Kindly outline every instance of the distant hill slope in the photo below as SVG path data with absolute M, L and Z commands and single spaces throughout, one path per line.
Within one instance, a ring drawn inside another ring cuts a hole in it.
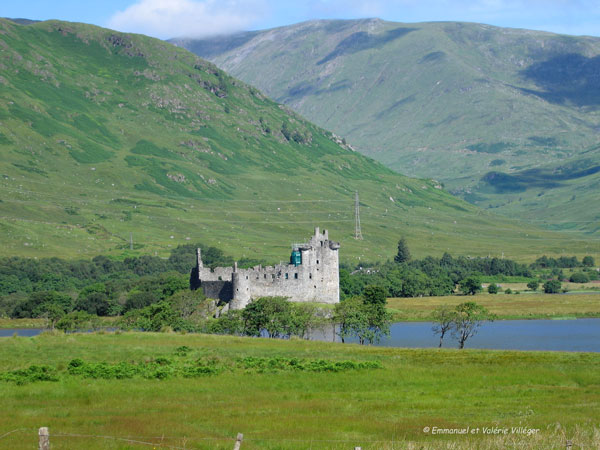
M 567 36 L 535 31 L 501 28 L 471 23 L 429 23 L 407 24 L 387 22 L 377 19 L 340 21 L 314 21 L 268 30 L 202 40 L 177 39 L 173 42 L 211 60 L 229 73 L 263 90 L 275 100 L 286 104 L 316 123 L 344 137 L 360 151 L 409 176 L 428 177 L 442 180 L 448 189 L 474 203 L 508 215 L 538 220 L 548 226 L 597 232 L 600 220 L 600 211 L 587 207 L 600 180 L 600 111 L 600 38 Z M 493 182 L 499 179 L 489 172 L 514 175 L 521 181 L 513 188 Z M 531 170 L 539 170 L 539 176 L 529 176 Z
M 87 25 L 52 21 L 24 26 L 0 19 L 0 240 L 1 255 L 60 256 L 88 256 L 103 252 L 121 255 L 132 253 L 167 253 L 171 246 L 199 241 L 223 248 L 232 255 L 278 261 L 289 257 L 289 244 L 311 235 L 313 226 L 329 228 L 331 238 L 342 241 L 341 258 L 347 261 L 392 257 L 399 237 L 405 235 L 414 254 L 494 254 L 526 259 L 542 253 L 590 253 L 590 242 L 530 227 L 486 213 L 441 190 L 435 182 L 406 178 L 344 146 L 335 136 L 315 126 L 184 49 L 148 37 L 120 33 Z M 354 240 L 354 191 L 360 192 L 363 241 Z

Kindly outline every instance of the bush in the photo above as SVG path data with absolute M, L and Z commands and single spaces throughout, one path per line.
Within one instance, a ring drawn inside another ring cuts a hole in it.
M 56 324 L 57 329 L 65 331 L 86 331 L 98 328 L 100 324 L 99 318 L 84 311 L 74 311 L 61 318 Z
M 499 290 L 498 286 L 494 283 L 491 283 L 488 287 L 487 289 L 489 294 L 497 294 Z
M 10 371 L 0 373 L 0 381 L 13 382 L 18 385 L 26 384 L 31 382 L 42 381 L 58 381 L 58 378 L 56 374 L 56 370 L 48 366 L 42 365 L 43 366 L 31 365 L 29 368 L 20 370 Z
M 537 290 L 539 287 L 539 283 L 537 280 L 533 280 L 527 283 L 528 290 L 529 289 L 533 291 L 537 291 Z
M 589 279 L 587 274 L 582 272 L 574 272 L 570 277 L 569 281 L 575 283 L 585 283 L 589 282 Z
M 513 292 L 511 288 L 506 288 L 508 289 L 505 289 L 504 293 L 508 295 L 512 294 Z

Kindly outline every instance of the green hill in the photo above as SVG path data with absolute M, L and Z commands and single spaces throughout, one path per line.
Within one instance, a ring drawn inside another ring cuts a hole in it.
M 535 31 L 501 28 L 481 24 L 448 22 L 407 24 L 388 22 L 377 19 L 314 21 L 274 29 L 203 40 L 175 39 L 175 43 L 210 59 L 229 73 L 261 89 L 277 101 L 284 103 L 316 123 L 344 137 L 361 152 L 406 175 L 439 179 L 452 192 L 476 204 L 503 214 L 529 219 L 550 227 L 574 229 L 594 233 L 599 230 L 600 212 L 589 206 L 600 182 L 600 148 L 598 144 L 600 125 L 600 38 L 567 36 Z
M 119 256 L 144 253 L 164 255 L 175 245 L 199 241 L 220 247 L 237 258 L 243 256 L 277 261 L 289 257 L 289 243 L 309 237 L 314 225 L 330 229 L 332 238 L 341 241 L 344 261 L 392 257 L 399 237 L 404 234 L 415 255 L 451 253 L 478 255 L 495 254 L 527 260 L 542 253 L 599 253 L 592 242 L 538 229 L 482 211 L 444 192 L 436 182 L 406 178 L 348 148 L 340 140 L 185 50 L 148 37 L 120 33 L 87 25 L 52 21 L 23 26 L 0 19 L 0 175 L 0 242 L 3 255 L 88 257 L 102 252 Z M 363 241 L 354 240 L 354 191 L 360 191 Z

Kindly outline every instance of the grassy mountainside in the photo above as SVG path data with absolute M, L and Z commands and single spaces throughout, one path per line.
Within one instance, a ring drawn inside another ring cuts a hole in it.
M 277 101 L 283 102 L 309 119 L 345 137 L 362 152 L 407 175 L 439 179 L 452 191 L 481 206 L 498 208 L 496 212 L 537 220 L 555 227 L 597 232 L 600 213 L 588 207 L 594 189 L 600 182 L 600 149 L 597 145 L 600 127 L 600 83 L 600 38 L 567 36 L 535 31 L 508 29 L 469 23 L 429 23 L 407 24 L 387 22 L 377 19 L 345 21 L 315 21 L 274 29 L 200 41 L 180 39 L 174 42 L 210 59 L 229 73 L 263 90 Z M 491 171 L 518 177 L 517 187 L 498 186 Z M 540 170 L 542 177 L 529 177 L 531 170 Z
M 0 79 L 0 241 L 3 255 L 51 256 L 89 256 L 104 252 L 119 255 L 128 254 L 133 235 L 133 252 L 166 254 L 170 247 L 183 243 L 200 241 L 223 248 L 235 257 L 250 256 L 276 261 L 289 258 L 289 243 L 309 237 L 314 225 L 330 229 L 332 238 L 342 242 L 341 258 L 348 261 L 392 257 L 398 237 L 405 234 L 414 254 L 490 254 L 526 259 L 542 253 L 598 253 L 594 243 L 544 231 L 486 213 L 444 192 L 435 182 L 405 178 L 339 143 L 338 139 L 263 96 L 260 92 L 233 78 L 187 51 L 148 37 L 124 34 L 87 25 L 52 21 L 23 26 L 0 19 L 1 74 Z M 359 190 L 364 241 L 354 241 L 354 190 Z

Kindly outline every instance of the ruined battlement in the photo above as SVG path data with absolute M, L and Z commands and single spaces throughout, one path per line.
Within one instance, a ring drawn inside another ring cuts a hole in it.
M 236 262 L 233 267 L 219 267 L 212 269 L 203 266 L 200 249 L 197 250 L 197 267 L 192 271 L 191 284 L 192 289 L 201 287 L 207 297 L 218 299 L 229 303 L 229 309 L 242 309 L 255 298 L 270 296 L 278 296 L 287 297 L 290 301 L 305 302 L 339 303 L 339 243 L 329 240 L 327 229 L 321 233 L 317 227 L 314 234 L 307 243 L 293 245 L 290 263 L 264 267 L 259 265 L 249 269 L 238 269 Z

